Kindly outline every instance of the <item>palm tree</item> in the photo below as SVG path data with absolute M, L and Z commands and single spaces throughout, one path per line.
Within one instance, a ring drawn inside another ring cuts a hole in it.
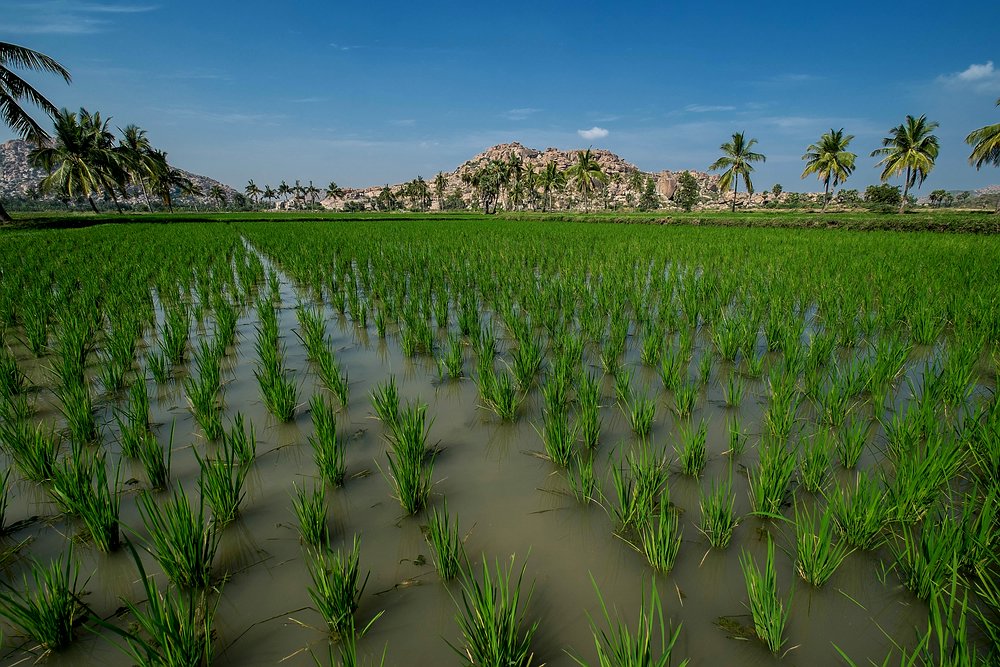
M 752 162 L 765 162 L 767 157 L 751 150 L 757 142 L 755 138 L 747 141 L 743 132 L 737 132 L 732 135 L 731 141 L 724 143 L 720 147 L 724 154 L 709 167 L 709 171 L 726 170 L 720 177 L 719 186 L 721 190 L 726 191 L 732 183 L 733 191 L 732 212 L 735 212 L 736 200 L 739 180 L 742 176 L 749 194 L 753 194 L 753 188 L 749 173 L 754 171 Z
M 439 211 L 444 211 L 444 203 L 445 191 L 447 184 L 447 180 L 443 172 L 439 171 L 434 180 L 434 188 L 435 196 L 438 202 Z
M 37 106 L 54 119 L 58 109 L 35 88 L 16 74 L 12 68 L 53 73 L 62 77 L 66 83 L 71 83 L 71 77 L 68 71 L 56 61 L 48 56 L 28 48 L 0 41 L 0 118 L 20 137 L 40 144 L 48 138 L 48 134 L 28 113 L 21 104 L 27 103 Z M 11 218 L 0 202 L 0 222 L 10 222 Z
M 124 129 L 118 128 L 122 135 L 119 142 L 118 151 L 121 156 L 121 163 L 132 181 L 139 184 L 149 212 L 153 212 L 146 184 L 146 179 L 152 176 L 153 171 L 157 168 L 157 159 L 154 155 L 154 150 L 146 135 L 146 131 L 133 124 L 129 124 Z
M 326 192 L 326 196 L 329 198 L 342 198 L 344 195 L 344 191 L 335 181 L 331 181 L 327 187 L 325 188 Z
M 969 134 L 965 141 L 973 147 L 969 160 L 978 170 L 985 164 L 992 164 L 1000 167 L 1000 123 L 978 129 Z M 1000 199 L 998 199 L 996 212 L 1000 214 Z M 1000 108 L 1000 98 L 995 104 Z
M 566 175 L 569 181 L 573 183 L 578 192 L 584 196 L 586 209 L 589 213 L 589 199 L 595 188 L 596 183 L 604 183 L 606 178 L 590 148 L 585 151 L 577 151 L 577 161 L 566 170 Z
M 824 184 L 825 192 L 822 210 L 824 213 L 830 198 L 830 190 L 831 184 L 835 187 L 846 181 L 855 168 L 856 154 L 846 150 L 855 135 L 844 135 L 843 128 L 835 131 L 831 128 L 830 132 L 822 134 L 818 143 L 809 146 L 806 154 L 801 158 L 807 161 L 806 167 L 802 174 L 802 178 L 815 173 Z
M 938 127 L 938 122 L 928 121 L 923 114 L 918 119 L 908 114 L 904 123 L 889 130 L 890 135 L 882 140 L 883 148 L 872 151 L 871 156 L 883 156 L 876 166 L 883 165 L 881 179 L 884 183 L 891 177 L 905 173 L 904 189 L 899 211 L 903 213 L 907 202 L 908 190 L 915 184 L 919 187 L 933 168 L 939 149 L 938 138 L 931 132 Z
M 150 189 L 153 194 L 161 198 L 162 202 L 172 214 L 173 195 L 175 188 L 180 195 L 197 197 L 203 195 L 202 190 L 182 172 L 173 168 L 168 164 L 165 152 L 154 150 L 153 155 L 156 165 L 150 180 Z M 197 210 L 197 199 L 194 204 Z
M 219 204 L 220 209 L 224 207 L 227 201 L 226 191 L 219 185 L 218 184 L 211 186 L 209 192 L 209 197 L 216 200 Z
M 80 196 L 86 197 L 95 213 L 99 213 L 92 195 L 103 191 L 110 193 L 116 204 L 115 187 L 122 187 L 127 178 L 119 156 L 114 149 L 114 136 L 108 129 L 108 121 L 102 121 L 98 112 L 91 114 L 81 107 L 79 114 L 63 109 L 55 113 L 55 141 L 32 150 L 29 156 L 32 165 L 46 170 L 49 174 L 40 182 L 40 189 L 44 192 L 55 191 L 69 198 Z
M 245 187 L 245 193 L 255 207 L 259 200 L 259 198 L 262 192 L 253 179 L 250 179 Z
M 277 194 L 275 190 L 268 185 L 265 185 L 261 197 L 265 200 L 270 204 L 276 198 Z
M 557 164 L 553 161 L 549 161 L 539 174 L 537 180 L 538 184 L 542 189 L 542 202 L 543 212 L 552 207 L 552 190 L 560 188 L 566 184 L 566 176 L 564 172 L 559 169 Z
M 318 196 L 321 192 L 321 190 L 314 186 L 312 181 L 310 181 L 308 186 L 303 187 L 303 195 L 304 197 L 308 196 L 310 200 L 310 208 L 315 208 L 315 206 Z

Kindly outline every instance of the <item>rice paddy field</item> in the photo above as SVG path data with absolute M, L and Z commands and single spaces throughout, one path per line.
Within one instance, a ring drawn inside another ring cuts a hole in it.
M 473 218 L 100 225 L 80 229 L 7 231 L 0 236 L 0 664 L 138 665 L 530 665 L 997 664 L 1000 638 L 1000 406 L 996 398 L 1000 350 L 1000 237 L 959 234 L 522 222 Z

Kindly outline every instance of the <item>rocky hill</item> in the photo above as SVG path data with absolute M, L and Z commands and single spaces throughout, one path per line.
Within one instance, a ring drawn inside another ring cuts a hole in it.
M 33 168 L 30 164 L 28 157 L 34 144 L 23 140 L 11 140 L 0 144 L 0 197 L 6 200 L 17 199 L 30 200 L 34 199 L 60 201 L 55 196 L 42 196 L 38 191 L 38 185 L 45 174 L 44 170 Z M 173 201 L 175 205 L 217 205 L 208 195 L 212 187 L 217 185 L 222 187 L 230 201 L 238 194 L 236 190 L 211 178 L 178 169 L 185 177 L 190 179 L 205 194 L 195 197 L 181 197 L 178 192 Z M 146 206 L 141 194 L 137 188 L 129 188 L 126 203 L 135 206 Z
M 592 150 L 596 160 L 607 177 L 607 190 L 595 194 L 591 206 L 612 208 L 633 207 L 639 202 L 648 179 L 653 179 L 661 207 L 672 207 L 681 171 L 642 172 L 637 166 L 606 150 Z M 536 149 L 514 142 L 494 146 L 473 157 L 450 172 L 444 172 L 446 197 L 459 197 L 469 206 L 473 205 L 474 190 L 463 178 L 492 160 L 508 160 L 512 157 L 519 158 L 524 165 L 540 171 L 550 162 L 555 162 L 560 170 L 565 170 L 576 161 L 578 149 L 562 150 L 556 148 Z M 376 186 L 360 189 L 346 189 L 342 197 L 328 197 L 322 201 L 324 208 L 341 209 L 349 207 L 372 209 L 379 194 L 385 186 Z M 701 208 L 724 208 L 731 200 L 720 195 L 718 185 L 719 175 L 689 170 L 699 183 L 702 199 Z M 570 187 L 554 195 L 553 207 L 558 210 L 581 210 L 587 203 Z M 756 193 L 749 198 L 745 193 L 740 193 L 737 201 L 742 205 L 761 205 L 775 198 L 769 193 Z M 431 210 L 440 209 L 440 201 L 433 195 L 435 174 L 425 176 L 432 193 Z M 401 193 L 404 184 L 388 185 L 394 193 Z M 279 208 L 286 205 L 282 202 L 278 202 Z

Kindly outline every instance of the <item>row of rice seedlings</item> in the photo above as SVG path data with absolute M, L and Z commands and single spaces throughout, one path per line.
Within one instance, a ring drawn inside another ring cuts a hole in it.
M 79 580 L 79 569 L 70 546 L 62 556 L 44 565 L 36 560 L 30 562 L 31 582 L 25 573 L 23 580 L 23 587 L 20 591 L 4 581 L 0 586 L 0 616 L 8 621 L 22 633 L 36 642 L 46 653 L 62 649 L 69 645 L 73 638 L 75 625 L 86 613 L 80 598 L 82 590 Z
M 144 377 L 136 377 L 129 389 L 127 406 L 123 409 L 116 410 L 115 417 L 118 426 L 121 452 L 125 456 L 133 459 L 138 457 L 141 446 L 141 442 L 144 438 L 151 437 L 149 420 L 150 410 L 150 402 Z
M 253 371 L 258 382 L 263 400 L 269 412 L 281 421 L 286 422 L 293 418 L 297 404 L 297 389 L 294 381 L 289 377 L 284 365 L 284 349 L 279 345 L 277 319 L 272 305 L 262 301 L 257 305 L 260 322 L 257 331 L 256 351 L 258 356 L 257 368 Z
M 97 442 L 100 438 L 94 411 L 90 387 L 84 382 L 76 384 L 58 387 L 55 391 L 60 403 L 59 408 L 64 418 L 70 437 L 75 443 L 86 444 Z
M 659 510 L 656 517 L 647 514 L 643 523 L 639 528 L 639 534 L 642 550 L 650 564 L 655 569 L 664 573 L 669 573 L 673 568 L 680 548 L 682 537 L 682 529 L 679 522 L 679 514 L 670 504 L 669 489 L 664 485 L 659 500 Z
M 675 447 L 682 472 L 687 475 L 696 477 L 700 475 L 707 463 L 707 422 L 702 418 L 697 427 L 690 421 L 679 424 L 677 440 Z
M 463 638 L 463 646 L 449 644 L 460 657 L 473 665 L 504 665 L 512 667 L 528 667 L 533 660 L 532 641 L 538 627 L 538 622 L 528 623 L 527 610 L 533 591 L 533 584 L 522 601 L 522 589 L 525 566 L 524 562 L 514 577 L 515 561 L 512 556 L 506 568 L 497 562 L 492 570 L 483 555 L 481 578 L 471 571 L 463 575 L 461 595 L 462 602 L 457 619 Z
M 299 525 L 300 536 L 304 544 L 314 548 L 324 547 L 329 543 L 330 535 L 327 520 L 326 489 L 324 484 L 314 484 L 311 492 L 301 489 L 297 485 L 293 485 L 294 493 L 292 498 L 293 506 Z
M 120 496 L 117 490 L 118 476 L 114 480 L 114 489 L 109 488 L 105 456 L 101 453 L 91 455 L 82 450 L 81 446 L 75 444 L 71 455 L 54 468 L 50 491 L 55 501 L 67 512 L 80 518 L 84 523 L 89 537 L 100 551 L 107 553 L 117 550 L 120 545 L 119 515 L 120 511 Z
M 427 442 L 430 424 L 426 423 L 426 405 L 409 405 L 398 413 L 389 438 L 393 450 L 387 453 L 389 461 L 389 478 L 396 493 L 396 497 L 407 514 L 415 514 L 426 506 L 432 489 L 431 481 L 434 463 L 435 453 L 428 449 Z
M 212 565 L 219 542 L 219 532 L 205 519 L 204 500 L 200 499 L 196 514 L 182 488 L 177 487 L 167 501 L 159 501 L 146 491 L 138 497 L 138 506 L 151 543 L 149 550 L 170 581 L 183 588 L 206 588 L 211 580 Z
M 580 435 L 585 447 L 592 449 L 598 447 L 602 425 L 600 413 L 600 382 L 596 375 L 586 372 L 582 372 L 579 377 L 579 382 L 577 388 L 578 414 L 578 422 Z
M 315 394 L 310 401 L 310 408 L 314 429 L 314 433 L 307 438 L 313 450 L 315 462 L 321 478 L 327 483 L 333 486 L 342 486 L 346 475 L 346 443 L 337 435 L 337 423 L 335 410 L 325 400 L 321 394 Z
M 836 525 L 831 508 L 827 506 L 822 512 L 799 507 L 796 503 L 795 510 L 796 554 L 795 567 L 800 576 L 811 585 L 820 587 L 825 584 L 852 550 L 845 541 L 834 539 Z
M 193 413 L 206 438 L 211 441 L 216 441 L 222 437 L 224 430 L 222 420 L 222 407 L 219 395 L 221 388 L 221 373 L 220 366 L 224 348 L 202 340 L 194 357 L 196 375 L 185 379 L 184 388 Z
M 365 634 L 368 628 L 381 616 L 381 612 L 359 630 L 355 616 L 362 595 L 368 580 L 368 573 L 361 581 L 360 576 L 360 538 L 355 534 L 352 550 L 348 552 L 334 551 L 323 548 L 307 550 L 307 563 L 312 582 L 308 590 L 315 607 L 326 623 L 329 631 L 334 637 L 343 639 Z
M 600 629 L 592 617 L 589 618 L 598 658 L 597 667 L 669 667 L 673 662 L 673 652 L 681 631 L 681 624 L 668 633 L 661 602 L 657 591 L 655 577 L 652 581 L 652 590 L 647 607 L 645 592 L 640 601 L 639 612 L 634 629 L 630 628 L 617 609 L 613 620 L 602 595 L 591 575 L 591 580 L 599 601 L 606 629 Z M 590 667 L 582 658 L 570 655 L 582 667 Z M 689 662 L 685 660 L 680 663 L 680 667 L 685 667 Z
M 730 544 L 734 532 L 740 521 L 735 514 L 735 497 L 732 492 L 732 480 L 730 472 L 725 481 L 720 483 L 714 481 L 708 493 L 700 491 L 700 504 L 701 520 L 699 529 L 705 536 L 713 548 L 724 549 Z
M 457 515 L 453 518 L 448 509 L 446 498 L 440 509 L 436 507 L 432 509 L 425 532 L 425 538 L 431 550 L 434 566 L 440 578 L 444 581 L 449 581 L 460 575 L 462 564 L 467 561 L 464 546 L 459 529 Z
M 750 553 L 745 550 L 740 554 L 740 564 L 744 577 L 755 633 L 773 654 L 778 654 L 786 643 L 784 632 L 790 613 L 792 593 L 784 600 L 779 596 L 774 560 L 774 543 L 768 536 L 767 554 L 763 570 L 758 567 Z

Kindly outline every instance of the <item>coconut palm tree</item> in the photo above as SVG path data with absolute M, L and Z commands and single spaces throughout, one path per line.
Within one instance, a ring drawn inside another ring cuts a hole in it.
M 71 82 L 71 77 L 68 71 L 55 60 L 48 56 L 28 48 L 0 41 L 0 118 L 20 137 L 40 144 L 48 138 L 48 134 L 21 105 L 27 103 L 38 107 L 46 114 L 54 118 L 58 109 L 35 88 L 15 73 L 13 69 L 48 72 L 61 76 L 67 84 Z M 11 222 L 10 217 L 0 203 L 0 222 Z
M 750 175 L 754 170 L 752 163 L 766 161 L 766 157 L 762 154 L 751 150 L 757 143 L 757 139 L 746 140 L 744 132 L 737 132 L 732 135 L 731 141 L 724 143 L 719 148 L 724 154 L 709 167 L 710 172 L 725 169 L 720 178 L 719 183 L 720 190 L 726 191 L 732 183 L 733 189 L 732 212 L 735 212 L 736 200 L 739 180 L 742 176 L 749 194 L 753 194 L 753 187 Z
M 340 198 L 344 196 L 344 191 L 335 181 L 331 181 L 325 189 L 327 198 Z
M 933 168 L 939 152 L 938 138 L 931 133 L 939 126 L 938 122 L 928 121 L 923 114 L 918 119 L 908 114 L 904 123 L 891 129 L 888 136 L 882 140 L 883 147 L 872 151 L 871 156 L 883 156 L 876 166 L 883 165 L 881 180 L 885 182 L 894 176 L 905 174 L 903 195 L 900 205 L 899 213 L 904 213 L 909 189 L 916 184 L 918 189 Z
M 444 211 L 444 203 L 445 191 L 447 184 L 447 180 L 443 172 L 439 171 L 433 180 L 435 196 L 438 202 L 438 211 Z
M 1000 123 L 975 130 L 967 136 L 965 142 L 973 147 L 969 160 L 978 170 L 985 164 L 991 164 L 995 166 L 1000 166 Z M 1000 199 L 998 199 L 997 212 L 1000 213 Z M 1000 98 L 995 104 L 1000 108 Z
M 219 185 L 218 184 L 211 186 L 209 192 L 209 197 L 217 201 L 221 210 L 227 203 L 227 198 L 225 190 Z
M 831 184 L 835 187 L 846 181 L 855 168 L 856 154 L 847 150 L 855 135 L 844 135 L 843 128 L 836 130 L 831 128 L 830 132 L 822 134 L 818 142 L 809 146 L 806 154 L 801 158 L 807 161 L 806 167 L 802 174 L 802 178 L 815 173 L 824 184 L 825 191 L 822 211 L 825 212 L 829 201 Z
M 584 197 L 586 209 L 589 213 L 589 204 L 590 196 L 594 191 L 597 183 L 604 183 L 606 178 L 590 148 L 585 151 L 577 151 L 577 161 L 566 170 L 566 176 L 580 194 Z
M 552 207 L 552 191 L 563 187 L 566 183 L 566 176 L 564 172 L 559 169 L 555 161 L 549 161 L 541 171 L 538 176 L 537 181 L 538 185 L 542 190 L 542 204 L 543 212 Z
M 152 212 L 150 200 L 145 181 L 152 176 L 153 170 L 158 167 L 157 159 L 154 155 L 154 150 L 146 135 L 146 131 L 131 123 L 123 129 L 119 128 L 121 136 L 117 150 L 121 157 L 121 164 L 126 171 L 131 181 L 139 185 L 149 211 Z
M 150 189 L 153 194 L 158 196 L 171 213 L 173 212 L 173 197 L 175 190 L 182 196 L 198 197 L 203 195 L 202 190 L 182 172 L 173 168 L 168 164 L 165 152 L 154 150 L 153 157 L 157 166 L 153 171 L 150 181 Z M 195 207 L 197 210 L 197 200 L 195 200 Z
M 276 198 L 277 194 L 275 190 L 268 185 L 265 185 L 261 197 L 265 200 L 270 204 Z
M 254 180 L 250 179 L 245 187 L 245 193 L 255 207 L 256 206 L 262 193 L 261 189 L 256 184 Z
M 86 197 L 95 213 L 99 212 L 93 199 L 93 194 L 103 192 L 111 194 L 120 213 L 115 187 L 121 188 L 127 180 L 127 175 L 122 165 L 121 156 L 114 149 L 114 136 L 108 129 L 109 120 L 102 120 L 98 112 L 91 114 L 81 107 L 79 114 L 63 109 L 56 112 L 54 141 L 36 148 L 28 155 L 32 165 L 46 170 L 48 174 L 39 185 L 43 192 L 55 191 L 69 198 L 80 196 Z

